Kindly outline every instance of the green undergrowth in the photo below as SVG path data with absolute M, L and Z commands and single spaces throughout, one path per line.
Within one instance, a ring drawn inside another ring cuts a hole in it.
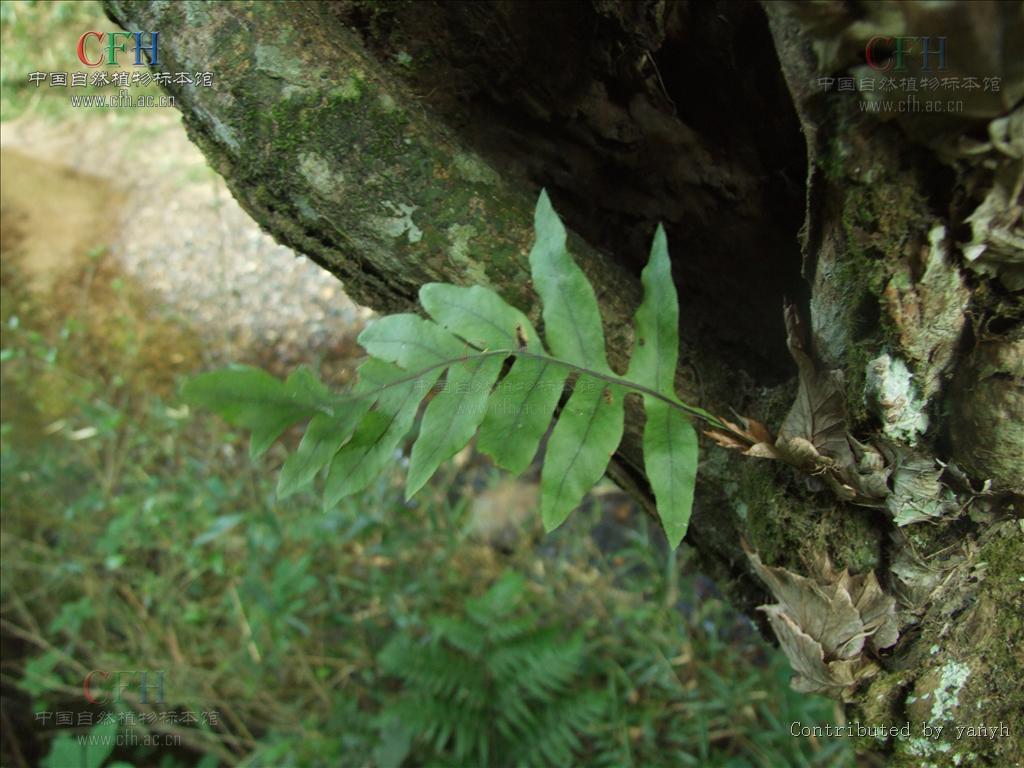
M 15 0 L 1 0 L 0 5 L 0 45 L 2 60 L 0 71 L 0 113 L 4 121 L 28 115 L 63 120 L 101 115 L 117 123 L 124 123 L 154 110 L 131 108 L 72 108 L 69 99 L 70 95 L 117 95 L 120 89 L 112 85 L 51 86 L 48 80 L 35 85 L 29 78 L 30 73 L 67 72 L 69 83 L 71 74 L 85 72 L 91 77 L 99 70 L 109 75 L 119 67 L 88 68 L 77 58 L 77 47 L 80 36 L 87 31 L 108 32 L 120 30 L 105 15 L 99 2 Z M 159 86 L 134 84 L 127 89 L 132 97 L 162 95 Z M 120 54 L 121 69 L 128 71 L 149 71 L 148 67 L 131 67 L 134 55 L 130 48 L 128 52 Z M 102 45 L 90 40 L 90 56 L 95 56 Z
M 136 309 L 147 297 L 102 268 L 93 269 L 90 290 L 103 297 L 78 316 L 73 298 L 89 273 L 72 277 L 63 302 L 35 299 L 20 289 L 17 271 L 7 265 L 3 284 L 2 603 L 6 685 L 12 686 L 11 707 L 4 706 L 29 765 L 71 748 L 67 739 L 90 732 L 78 714 L 141 716 L 120 729 L 136 738 L 101 758 L 139 766 L 360 766 L 477 765 L 796 766 L 849 764 L 847 745 L 792 738 L 789 724 L 834 721 L 833 704 L 788 690 L 789 666 L 685 566 L 685 550 L 670 554 L 659 526 L 637 512 L 624 522 L 593 498 L 560 529 L 537 543 L 528 536 L 509 551 L 499 551 L 474 537 L 471 512 L 477 491 L 502 481 L 483 459 L 445 466 L 412 502 L 404 501 L 402 459 L 364 490 L 324 512 L 315 486 L 278 500 L 273 477 L 299 436 L 291 434 L 252 465 L 243 436 L 212 419 L 193 419 L 174 393 L 181 378 L 199 366 L 194 340 Z M 143 700 L 133 677 L 119 697 L 106 677 L 96 681 L 107 700 L 93 705 L 83 699 L 83 680 L 93 670 L 163 674 L 162 701 Z M 73 725 L 37 720 L 44 711 L 75 713 Z M 180 723 L 182 713 L 216 713 L 214 723 Z M 179 722 L 145 722 L 141 714 L 178 713 Z M 152 736 L 177 737 L 176 745 L 146 746 Z M 5 740 L 4 764 L 14 763 Z

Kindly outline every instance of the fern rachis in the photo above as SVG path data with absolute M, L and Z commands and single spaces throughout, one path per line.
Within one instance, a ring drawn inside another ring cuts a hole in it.
M 445 375 L 444 384 L 424 408 L 419 434 L 411 451 L 406 495 L 413 496 L 437 469 L 479 433 L 477 447 L 502 467 L 517 474 L 528 466 L 554 417 L 541 476 L 541 514 L 548 531 L 558 527 L 605 472 L 624 431 L 624 397 L 629 391 L 641 395 L 647 416 L 643 436 L 644 466 L 671 546 L 683 538 L 690 517 L 697 464 L 697 437 L 690 418 L 697 418 L 726 433 L 736 433 L 732 425 L 678 399 L 673 387 L 678 355 L 678 305 L 664 231 L 659 226 L 643 276 L 644 299 L 636 314 L 636 344 L 626 377 L 619 376 L 608 366 L 602 322 L 593 289 L 566 249 L 566 231 L 543 191 L 535 213 L 536 240 L 529 256 L 533 283 L 542 300 L 544 343 L 527 317 L 488 288 L 431 283 L 420 288 L 420 300 L 430 319 L 411 314 L 388 315 L 370 324 L 358 338 L 371 357 L 359 367 L 359 380 L 348 394 L 332 394 L 302 368 L 283 382 L 253 368 L 234 368 L 202 375 L 186 384 L 185 395 L 192 403 L 216 410 L 230 421 L 253 430 L 252 454 L 262 453 L 288 426 L 309 419 L 305 437 L 282 469 L 277 492 L 283 497 L 309 483 L 319 471 L 328 466 L 324 502 L 328 507 L 366 487 L 382 471 L 411 427 L 425 394 Z M 571 393 L 557 417 L 555 413 L 568 381 L 573 381 Z

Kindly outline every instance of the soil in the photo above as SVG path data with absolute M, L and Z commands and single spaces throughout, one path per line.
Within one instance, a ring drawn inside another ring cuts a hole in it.
M 150 311 L 187 326 L 202 338 L 203 358 L 208 365 L 245 361 L 285 371 L 301 363 L 323 364 L 325 377 L 343 380 L 357 351 L 353 339 L 371 313 L 349 301 L 337 279 L 266 235 L 239 206 L 188 138 L 176 112 L 110 120 L 89 116 L 58 124 L 29 117 L 1 124 L 3 257 L 14 263 L 32 292 L 45 300 L 59 282 L 77 274 L 90 259 L 102 254 L 110 257 L 116 270 L 143 289 Z

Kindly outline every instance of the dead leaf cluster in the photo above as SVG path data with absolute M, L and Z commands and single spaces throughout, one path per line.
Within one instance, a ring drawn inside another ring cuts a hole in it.
M 765 425 L 755 419 L 739 416 L 738 423 L 719 418 L 730 431 L 709 429 L 704 433 L 721 446 L 754 457 L 779 460 L 820 479 L 842 500 L 887 511 L 899 526 L 953 514 L 959 510 L 955 495 L 939 480 L 945 468 L 934 460 L 909 447 L 880 438 L 863 444 L 847 433 L 841 373 L 837 371 L 819 371 L 807 349 L 804 332 L 796 308 L 791 304 L 786 306 L 787 343 L 800 373 L 798 395 L 774 440 Z
M 943 376 L 949 369 L 966 319 L 965 312 L 969 304 L 970 292 L 950 252 L 950 242 L 944 226 L 937 225 L 929 233 L 929 245 L 921 249 L 920 265 L 913 265 L 922 272 L 915 279 L 911 264 L 904 260 L 895 267 L 895 273 L 884 289 L 883 298 L 888 313 L 899 335 L 900 348 L 913 362 L 922 401 L 928 401 L 940 390 Z
M 812 577 L 805 577 L 782 568 L 764 565 L 757 554 L 743 546 L 756 573 L 767 585 L 778 602 L 758 607 L 766 615 L 796 674 L 791 683 L 794 689 L 803 692 L 823 693 L 838 697 L 849 697 L 860 681 L 877 673 L 878 665 L 865 654 L 866 650 L 874 654 L 895 644 L 899 636 L 894 597 L 884 594 L 873 571 L 852 577 L 846 569 L 836 572 L 825 553 L 814 563 Z
M 966 219 L 971 228 L 971 240 L 960 244 L 969 266 L 980 273 L 998 277 L 1007 288 L 1013 291 L 1024 289 L 1024 203 L 1021 198 L 1024 187 L 1024 107 L 1019 107 L 1010 114 L 992 121 L 989 125 L 990 141 L 972 149 L 971 154 L 985 154 L 988 159 L 984 163 L 992 167 L 992 181 L 984 199 Z
M 799 389 L 796 401 L 782 424 L 777 439 L 773 441 L 770 433 L 764 425 L 753 419 L 742 417 L 743 426 L 723 420 L 734 434 L 711 429 L 705 433 L 721 446 L 742 451 L 745 455 L 780 460 L 811 473 L 818 473 L 853 461 L 847 442 L 842 394 L 842 378 L 839 372 L 819 372 L 805 347 L 803 333 L 795 306 L 787 304 L 785 311 L 789 349 L 799 368 Z

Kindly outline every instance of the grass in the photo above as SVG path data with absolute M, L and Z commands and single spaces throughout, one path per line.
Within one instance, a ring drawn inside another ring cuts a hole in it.
M 442 618 L 464 616 L 465 606 L 510 572 L 526 580 L 533 629 L 585 640 L 571 692 L 608 701 L 600 717 L 581 728 L 574 758 L 580 765 L 842 766 L 844 744 L 821 745 L 789 737 L 788 723 L 833 720 L 831 703 L 789 691 L 787 663 L 714 595 L 694 596 L 708 586 L 665 551 L 661 532 L 642 515 L 623 525 L 598 502 L 537 546 L 529 536 L 510 552 L 500 552 L 473 537 L 466 473 L 450 466 L 414 503 L 403 503 L 399 466 L 371 489 L 324 514 L 313 491 L 279 503 L 273 495 L 274 477 L 285 451 L 274 450 L 253 469 L 243 439 L 214 418 L 193 418 L 176 399 L 176 382 L 199 358 L 190 334 L 154 323 L 142 310 L 146 294 L 117 277 L 101 253 L 64 285 L 63 305 L 86 309 L 81 316 L 19 290 L 17 268 L 6 261 L 3 292 L 3 632 L 17 650 L 5 657 L 3 684 L 17 693 L 4 713 L 18 729 L 23 754 L 37 757 L 74 729 L 35 722 L 34 712 L 201 712 L 217 712 L 216 725 L 135 722 L 129 732 L 173 737 L 177 746 L 120 748 L 110 757 L 136 765 L 178 765 L 299 766 L 382 766 L 401 744 L 386 716 L 414 686 L 381 663 L 383 650 L 403 636 L 430 642 Z M 92 670 L 164 672 L 164 701 L 145 703 L 131 686 L 119 702 L 91 705 L 82 697 L 83 678 Z M 451 764 L 454 740 L 425 745 L 411 741 L 403 765 Z M 479 467 L 476 482 L 500 483 L 486 467 Z M 611 525 L 617 545 L 599 545 Z M 162 367 L 172 356 L 189 364 Z

